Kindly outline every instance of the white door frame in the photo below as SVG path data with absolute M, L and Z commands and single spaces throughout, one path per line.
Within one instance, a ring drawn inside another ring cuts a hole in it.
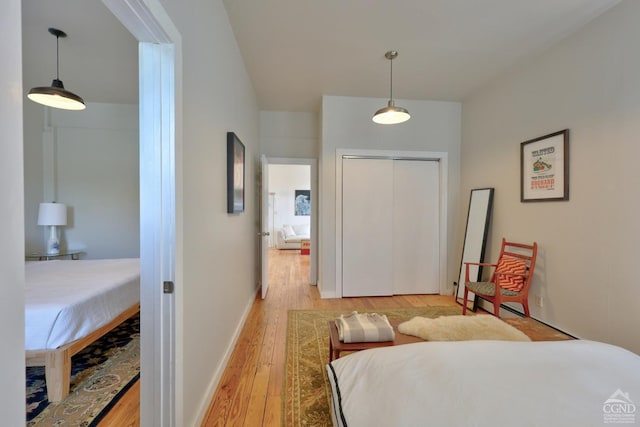
M 260 178 L 260 229 L 259 233 L 260 240 L 261 287 L 261 298 L 265 299 L 268 291 L 269 281 L 269 251 L 270 247 L 269 243 L 271 239 L 269 223 L 268 219 L 269 215 L 268 182 L 268 161 L 266 155 L 260 155 L 260 162 L 261 173 Z
M 183 419 L 181 394 L 176 397 L 176 391 L 182 390 L 180 382 L 181 370 L 174 362 L 182 356 L 175 353 L 183 348 L 176 343 L 176 316 L 180 324 L 182 294 L 180 286 L 182 282 L 181 202 L 176 203 L 176 187 L 181 188 L 181 175 L 179 166 L 181 162 L 182 110 L 182 63 L 181 36 L 158 0 L 103 0 L 104 4 L 139 41 L 139 65 L 140 87 L 139 92 L 140 124 L 140 191 L 141 327 L 141 381 L 140 414 L 141 425 L 145 427 L 175 426 Z M 172 293 L 163 293 L 163 285 L 168 282 L 177 285 Z
M 310 230 L 311 243 L 310 254 L 310 272 L 309 283 L 312 285 L 317 285 L 318 277 L 317 271 L 318 261 L 318 223 L 317 219 L 319 203 L 318 181 L 317 170 L 317 159 L 308 158 L 266 157 L 267 161 L 269 165 L 306 165 L 310 166 L 310 179 L 312 199 L 311 205 Z
M 336 244 L 335 248 L 336 260 L 336 297 L 342 298 L 343 294 L 342 287 L 342 275 L 343 271 L 342 258 L 342 178 L 343 158 L 348 157 L 419 160 L 437 161 L 439 166 L 439 191 L 440 215 L 439 232 L 440 236 L 438 273 L 440 294 L 445 295 L 447 291 L 446 283 L 447 279 L 447 200 L 448 152 L 434 152 L 387 150 L 345 149 L 336 149 L 336 156 L 336 234 L 335 238 Z

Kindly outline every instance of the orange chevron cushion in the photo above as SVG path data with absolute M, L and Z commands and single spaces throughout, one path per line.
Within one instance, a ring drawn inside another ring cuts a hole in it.
M 524 275 L 527 270 L 527 266 L 526 261 L 515 258 L 502 258 L 499 262 L 496 268 L 496 273 L 507 273 Z M 524 287 L 524 276 L 510 276 L 497 274 L 496 279 L 497 285 L 505 289 L 518 292 Z

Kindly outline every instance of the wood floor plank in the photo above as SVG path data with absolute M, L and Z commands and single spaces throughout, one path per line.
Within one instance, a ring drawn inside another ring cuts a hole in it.
M 140 382 L 138 379 L 127 392 L 114 406 L 98 424 L 99 427 L 138 427 L 140 424 L 139 403 L 140 395 Z
M 281 425 L 282 415 L 282 398 L 279 394 L 278 396 L 271 396 L 267 399 L 264 418 L 262 421 L 262 424 L 257 425 L 270 426 L 277 426 Z
M 264 417 L 267 397 L 268 384 L 271 371 L 270 369 L 270 365 L 260 365 L 254 376 L 253 386 L 249 398 L 246 414 L 243 425 L 248 426 L 257 426 L 261 425 Z

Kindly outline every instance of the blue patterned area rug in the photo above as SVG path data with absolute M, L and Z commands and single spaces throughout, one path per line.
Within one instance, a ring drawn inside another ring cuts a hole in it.
M 139 347 L 140 338 L 139 315 L 136 314 L 72 358 L 72 370 L 69 396 L 59 403 L 51 403 L 47 400 L 44 367 L 28 367 L 26 373 L 26 418 L 28 427 L 38 427 L 60 425 L 94 427 L 139 377 L 140 368 Z

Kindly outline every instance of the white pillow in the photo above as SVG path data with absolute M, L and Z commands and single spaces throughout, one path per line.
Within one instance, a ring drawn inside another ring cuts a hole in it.
M 293 225 L 293 229 L 296 235 L 309 235 L 310 233 L 310 226 L 307 224 L 300 224 L 296 225 Z
M 284 233 L 286 238 L 288 237 L 295 236 L 296 234 L 293 228 L 289 225 L 284 225 L 283 228 Z

